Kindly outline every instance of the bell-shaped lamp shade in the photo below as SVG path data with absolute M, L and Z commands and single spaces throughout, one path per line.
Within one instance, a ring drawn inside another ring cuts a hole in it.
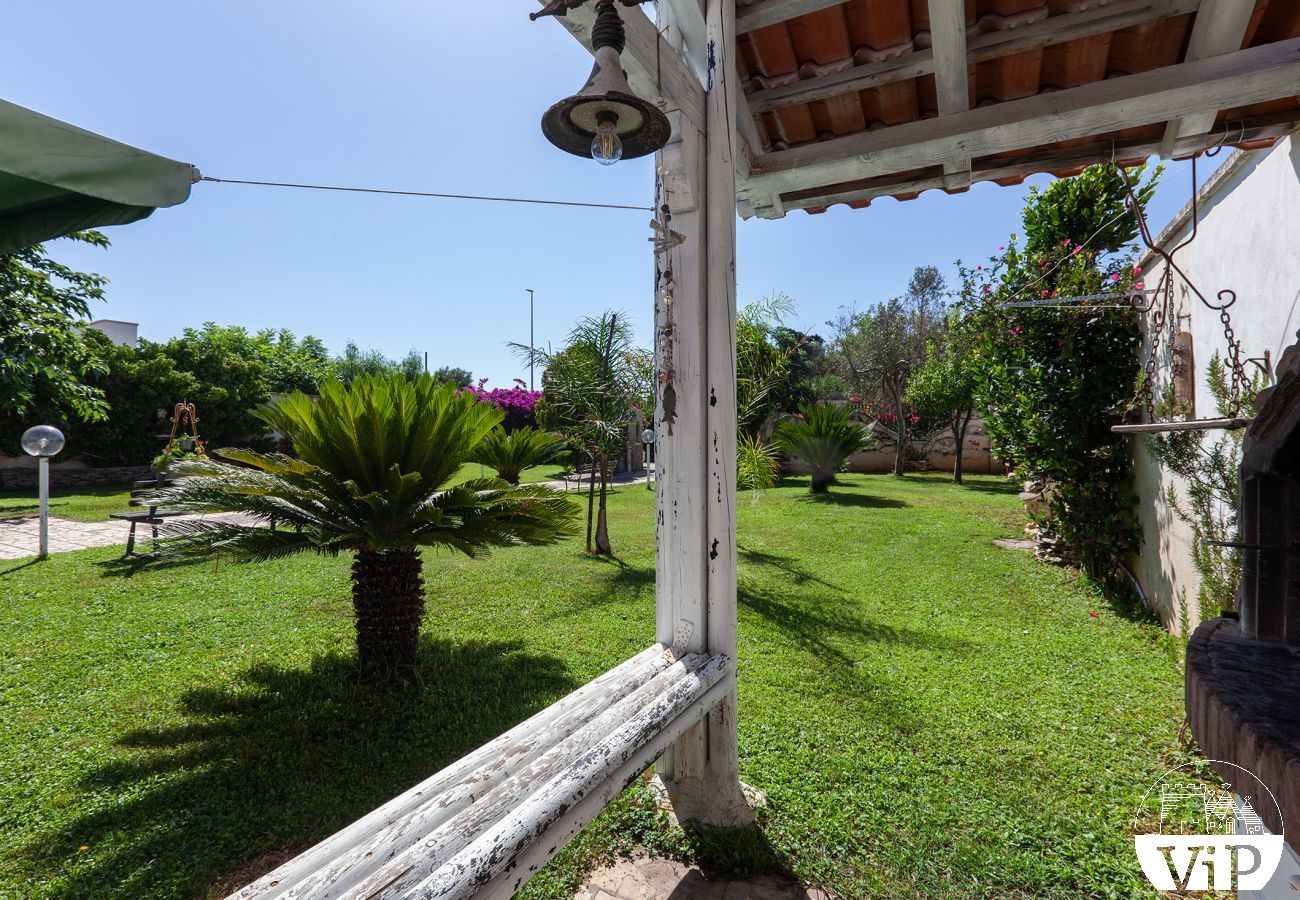
M 588 81 L 578 93 L 553 105 L 542 117 L 542 130 L 548 140 L 558 148 L 578 156 L 593 158 L 605 165 L 624 159 L 633 159 L 656 152 L 669 141 L 671 126 L 665 114 L 651 103 L 634 95 L 619 61 L 625 40 L 622 22 L 614 4 L 602 7 L 593 30 L 595 63 Z
M 53 457 L 63 449 L 65 442 L 65 437 L 56 427 L 45 425 L 28 428 L 21 437 L 21 446 L 26 453 L 34 457 Z

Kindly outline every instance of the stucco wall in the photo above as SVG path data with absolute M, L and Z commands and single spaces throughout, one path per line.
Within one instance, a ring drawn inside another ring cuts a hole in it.
M 1284 348 L 1295 342 L 1300 322 L 1300 143 L 1293 135 L 1270 150 L 1237 156 L 1225 162 L 1202 191 L 1198 237 L 1175 256 L 1176 262 L 1211 301 L 1226 287 L 1237 292 L 1237 302 L 1229 309 L 1234 330 L 1243 345 L 1243 357 L 1262 357 L 1267 350 L 1275 364 Z M 1167 627 L 1178 633 L 1184 624 L 1195 627 L 1199 620 L 1197 598 L 1200 579 L 1191 561 L 1192 533 L 1164 500 L 1171 482 L 1181 496 L 1185 486 L 1178 478 L 1160 470 L 1147 452 L 1148 438 L 1133 437 L 1139 515 L 1144 541 L 1133 571 Z M 1170 383 L 1172 358 L 1167 351 L 1169 333 L 1179 327 L 1192 334 L 1195 416 L 1201 419 L 1218 416 L 1206 382 L 1206 367 L 1214 352 L 1226 353 L 1226 342 L 1219 314 L 1204 307 L 1185 285 L 1175 281 L 1175 305 L 1158 358 L 1155 384 L 1158 392 Z M 1175 219 L 1171 232 L 1161 236 L 1160 245 L 1170 247 L 1188 236 L 1190 223 Z M 1143 261 L 1145 284 L 1155 288 L 1164 265 L 1157 256 Z M 1224 432 L 1207 432 L 1206 441 L 1217 440 Z M 1185 598 L 1186 618 L 1181 615 Z

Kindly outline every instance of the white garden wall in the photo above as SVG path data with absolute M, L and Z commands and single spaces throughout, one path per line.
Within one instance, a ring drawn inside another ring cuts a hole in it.
M 1220 290 L 1233 289 L 1238 299 L 1230 310 L 1233 328 L 1243 344 L 1243 357 L 1263 357 L 1267 351 L 1275 365 L 1284 348 L 1295 342 L 1300 322 L 1300 141 L 1293 135 L 1270 150 L 1234 154 L 1207 181 L 1200 195 L 1200 223 L 1197 240 L 1176 255 L 1175 261 L 1208 298 L 1215 301 Z M 1192 564 L 1192 533 L 1168 505 L 1164 496 L 1170 483 L 1182 494 L 1181 480 L 1159 469 L 1147 452 L 1147 439 L 1136 435 L 1133 440 L 1143 546 L 1133 562 L 1135 574 L 1167 627 L 1176 632 L 1199 621 L 1197 598 L 1200 579 Z M 1154 382 L 1158 391 L 1171 382 L 1173 357 L 1166 351 L 1169 331 L 1180 329 L 1191 334 L 1195 414 L 1199 419 L 1218 416 L 1206 383 L 1206 366 L 1214 353 L 1225 354 L 1226 346 L 1220 315 L 1204 307 L 1184 285 L 1176 282 L 1175 318 L 1171 315 Z M 1187 207 L 1168 227 L 1157 242 L 1168 249 L 1190 233 L 1191 210 Z M 1164 264 L 1152 254 L 1141 262 L 1146 285 L 1156 286 Z M 1209 432 L 1206 440 L 1216 440 L 1223 432 Z

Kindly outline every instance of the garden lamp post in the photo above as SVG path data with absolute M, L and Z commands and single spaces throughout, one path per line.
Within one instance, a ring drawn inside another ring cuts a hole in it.
M 530 353 L 529 360 L 530 366 L 529 391 L 535 391 L 534 382 L 535 349 L 534 326 L 534 289 L 526 289 L 530 296 L 530 334 L 529 347 Z
M 647 490 L 651 490 L 651 458 L 650 454 L 655 440 L 655 429 L 647 427 L 641 434 L 641 439 L 643 443 L 647 476 Z
M 21 437 L 21 445 L 24 451 L 30 455 L 38 458 L 39 522 L 39 559 L 48 558 L 48 506 L 49 484 L 49 459 L 57 454 L 63 449 L 65 442 L 64 435 L 55 427 L 46 425 L 30 427 Z

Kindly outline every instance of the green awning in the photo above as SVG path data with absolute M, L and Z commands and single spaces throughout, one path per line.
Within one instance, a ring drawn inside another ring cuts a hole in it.
M 199 173 L 194 167 L 125 145 L 0 99 L 0 254 L 84 229 L 135 222 L 150 215 L 156 208 L 174 206 L 186 200 Z

